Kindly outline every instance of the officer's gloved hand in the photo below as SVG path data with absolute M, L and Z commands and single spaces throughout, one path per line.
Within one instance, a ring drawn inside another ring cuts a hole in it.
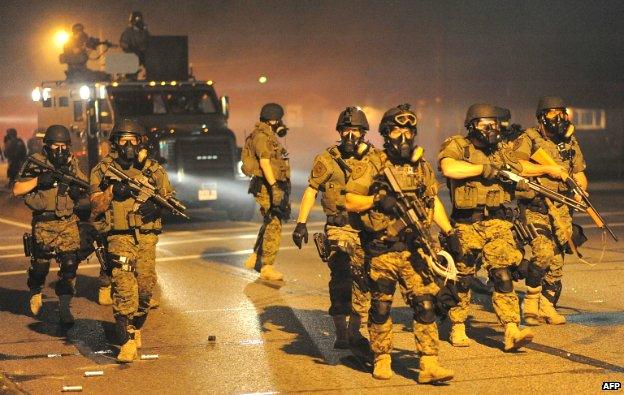
M 47 173 L 40 174 L 37 178 L 37 187 L 40 189 L 49 189 L 53 187 L 56 181 L 57 183 L 58 179 L 58 178 L 55 173 L 51 172 L 45 172 Z
M 139 206 L 138 213 L 142 216 L 143 222 L 151 222 L 155 220 L 161 216 L 162 210 L 160 206 L 155 203 L 151 200 L 147 200 L 147 201 L 143 203 Z
M 445 234 L 440 232 L 439 236 L 439 240 L 441 245 L 443 249 L 450 253 L 454 258 L 462 256 L 462 251 L 461 244 L 456 228 L 449 233 L 450 234 Z
M 398 202 L 396 198 L 392 195 L 387 193 L 385 190 L 381 190 L 374 198 L 374 203 L 376 208 L 380 211 L 386 214 L 390 214 L 394 213 L 395 208 Z
M 78 200 L 82 198 L 85 194 L 85 193 L 78 185 L 74 184 L 70 184 L 68 193 L 71 199 L 76 200 Z
M 522 166 L 518 160 L 513 154 L 511 151 L 505 150 L 501 153 L 503 160 L 503 162 L 504 166 L 512 172 L 516 174 L 519 174 L 523 171 Z
M 483 166 L 482 176 L 487 179 L 496 179 L 498 176 L 500 170 L 501 170 L 498 166 L 491 164 L 485 164 L 481 165 Z
M 298 248 L 301 249 L 302 247 L 302 242 L 306 243 L 307 245 L 308 241 L 308 232 L 307 228 L 306 223 L 302 223 L 298 222 L 294 230 L 292 235 L 293 241 Z
M 436 297 L 436 307 L 438 311 L 441 315 L 446 315 L 450 309 L 458 304 L 460 300 L 456 285 L 453 281 L 448 281 L 444 284 L 440 285 L 440 289 Z
M 120 201 L 125 200 L 131 197 L 131 190 L 125 183 L 121 182 L 115 182 L 113 185 L 113 189 L 112 189 L 114 200 Z

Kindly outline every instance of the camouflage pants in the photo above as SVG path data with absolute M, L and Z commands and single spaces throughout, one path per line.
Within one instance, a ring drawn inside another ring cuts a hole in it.
M 353 313 L 359 315 L 362 323 L 368 322 L 368 311 L 370 307 L 370 293 L 368 285 L 368 278 L 365 266 L 365 255 L 360 241 L 359 232 L 348 225 L 341 227 L 326 225 L 325 231 L 329 240 L 340 247 L 340 251 L 335 252 L 330 256 L 328 264 L 331 277 L 329 284 L 329 289 L 331 305 L 329 311 L 329 315 L 349 315 Z
M 111 274 L 113 309 L 114 316 L 124 316 L 139 329 L 149 312 L 149 304 L 152 293 L 157 281 L 155 267 L 156 245 L 159 237 L 154 234 L 139 234 L 137 245 L 133 235 L 108 235 L 108 253 L 126 257 L 134 264 L 135 272 L 123 270 L 118 267 L 113 267 Z
M 522 252 L 518 250 L 512 231 L 512 226 L 510 222 L 498 219 L 492 219 L 469 224 L 457 223 L 458 234 L 462 248 L 463 259 L 456 262 L 459 273 L 462 277 L 475 275 L 477 261 L 480 257 L 485 270 L 504 268 L 510 268 L 519 264 L 522 258 Z M 520 323 L 519 308 L 519 301 L 515 292 L 505 293 L 494 291 L 492 298 L 494 310 L 500 322 L 504 325 L 508 323 Z M 453 323 L 462 323 L 466 321 L 471 300 L 471 294 L 469 289 L 462 288 L 458 290 L 460 301 L 457 306 L 450 309 L 449 317 Z
M 265 185 L 263 185 L 260 191 L 255 195 L 255 199 L 260 208 L 261 215 L 265 218 L 264 231 L 263 235 L 259 234 L 258 237 L 262 237 L 261 244 L 256 252 L 262 266 L 274 264 L 281 242 L 281 237 L 282 223 L 281 219 L 271 215 L 267 220 L 266 215 L 271 205 L 271 196 Z
M 392 303 L 397 282 L 403 281 L 410 299 L 417 296 L 430 295 L 436 295 L 440 288 L 433 282 L 426 285 L 421 274 L 415 271 L 411 262 L 411 253 L 407 251 L 400 252 L 390 252 L 371 258 L 370 276 L 372 283 L 372 304 L 384 303 L 388 305 Z M 426 324 L 415 321 L 413 327 L 417 350 L 420 355 L 438 355 L 439 349 L 439 336 L 436 322 Z M 390 316 L 384 323 L 378 324 L 369 320 L 369 330 L 372 350 L 377 355 L 390 353 L 392 349 L 392 334 L 393 324 Z
M 544 280 L 548 284 L 552 285 L 561 281 L 563 276 L 564 254 L 560 246 L 564 246 L 572 234 L 572 219 L 567 206 L 557 207 L 557 226 L 550 215 L 532 211 L 527 209 L 525 212 L 527 223 L 531 223 L 535 225 L 539 234 L 531 243 L 532 256 L 531 261 L 541 268 L 547 271 Z
M 32 293 L 40 293 L 42 289 L 49 271 L 51 254 L 53 254 L 60 267 L 58 274 L 59 279 L 56 284 L 54 292 L 58 295 L 73 295 L 75 291 L 75 279 L 78 266 L 77 252 L 80 247 L 80 238 L 77 217 L 73 216 L 68 219 L 38 222 L 34 224 L 33 229 L 35 244 L 35 256 L 28 271 L 28 277 L 27 284 Z

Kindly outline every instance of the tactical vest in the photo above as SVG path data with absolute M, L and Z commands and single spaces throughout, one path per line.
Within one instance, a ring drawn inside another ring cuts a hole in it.
M 498 180 L 489 180 L 478 176 L 464 179 L 449 179 L 448 181 L 453 207 L 457 209 L 471 209 L 483 207 L 490 207 L 494 208 L 511 201 L 511 195 L 512 187 L 505 184 Z M 462 157 L 458 159 L 474 164 L 493 164 L 498 166 L 502 165 L 503 161 L 498 150 L 488 154 L 476 148 L 469 140 L 462 136 L 458 136 L 452 139 L 459 145 L 462 150 Z
M 45 190 L 39 190 L 36 188 L 31 192 L 25 195 L 24 202 L 32 210 L 36 212 L 54 212 L 57 217 L 66 217 L 72 215 L 76 205 L 69 195 L 69 188 L 65 184 Z M 36 153 L 31 156 L 37 159 L 48 164 L 53 165 L 43 153 Z M 72 158 L 69 168 L 70 172 L 75 173 L 79 167 L 77 160 Z M 43 170 L 40 174 L 48 170 Z M 32 174 L 36 177 L 38 175 Z
M 387 160 L 385 166 L 390 167 L 400 187 L 407 197 L 416 197 L 423 202 L 428 210 L 427 226 L 431 223 L 433 216 L 434 199 L 437 193 L 436 187 L 431 185 L 427 185 L 425 181 L 432 176 L 432 170 L 425 161 L 421 159 L 417 163 L 413 164 L 396 165 Z M 362 217 L 363 224 L 366 230 L 377 234 L 383 239 L 390 239 L 397 238 L 403 230 L 403 226 L 402 221 L 397 218 L 386 215 L 373 209 L 364 214 Z M 387 182 L 381 171 L 378 179 L 384 182 Z
M 162 220 L 159 218 L 150 222 L 144 223 L 141 216 L 135 212 L 135 199 L 131 197 L 122 201 L 112 200 L 111 204 L 105 213 L 105 222 L 108 230 L 119 231 L 123 231 L 137 228 L 143 231 L 160 231 L 162 228 Z M 162 168 L 157 162 L 150 159 L 147 160 L 142 170 L 131 167 L 127 170 L 124 169 L 115 162 L 113 156 L 107 156 L 98 164 L 98 168 L 102 175 L 105 174 L 108 167 L 113 166 L 123 172 L 130 177 L 135 177 L 142 174 L 147 177 L 150 183 L 155 186 L 159 186 L 160 177 L 159 173 L 163 172 Z
M 573 162 L 576 155 L 578 155 L 575 148 L 579 146 L 575 144 L 574 136 L 558 144 L 542 135 L 536 128 L 530 128 L 525 131 L 526 138 L 529 138 L 531 142 L 531 155 L 541 147 L 556 163 L 566 169 L 567 173 L 571 175 L 573 168 Z M 568 188 L 564 182 L 552 178 L 547 175 L 536 177 L 539 183 L 545 187 L 558 192 L 568 194 Z
M 263 122 L 258 122 L 253 132 L 246 140 L 242 155 L 243 165 L 243 172 L 247 175 L 260 177 L 264 177 L 259 164 L 259 160 L 255 154 L 256 150 L 254 146 L 256 135 L 261 133 L 265 135 L 267 139 L 267 145 L 270 152 L 269 161 L 275 177 L 276 181 L 285 181 L 290 179 L 290 168 L 288 154 L 286 150 L 281 144 L 269 125 Z

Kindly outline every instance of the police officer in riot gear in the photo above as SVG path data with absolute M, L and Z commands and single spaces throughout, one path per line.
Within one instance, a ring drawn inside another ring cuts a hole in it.
M 147 26 L 144 22 L 143 16 L 140 11 L 134 11 L 130 14 L 129 21 L 129 25 L 123 32 L 120 38 L 120 46 L 124 52 L 136 54 L 139 59 L 140 66 L 145 66 L 145 58 L 149 37 L 149 33 Z
M 143 145 L 145 130 L 142 125 L 131 119 L 123 119 L 113 127 L 110 138 L 113 150 L 92 170 L 90 179 L 91 189 L 92 214 L 95 219 L 104 219 L 107 226 L 108 262 L 112 285 L 113 312 L 116 323 L 116 329 L 121 348 L 117 358 L 118 362 L 132 362 L 137 356 L 137 349 L 142 346 L 141 329 L 145 323 L 150 306 L 150 301 L 156 281 L 155 258 L 158 236 L 162 230 L 161 208 L 151 200 L 141 202 L 124 181 L 111 177 L 108 168 L 113 166 L 131 178 L 142 179 L 155 187 L 160 196 L 167 197 L 174 194 L 166 172 L 159 163 L 147 158 L 147 152 Z
M 392 331 L 391 307 L 397 283 L 405 283 L 409 303 L 414 311 L 414 333 L 420 360 L 419 383 L 434 383 L 451 380 L 455 373 L 440 365 L 438 358 L 439 344 L 435 305 L 440 289 L 424 255 L 417 252 L 420 241 L 411 235 L 410 229 L 404 225 L 397 211 L 397 196 L 388 185 L 384 169 L 391 171 L 403 192 L 411 199 L 422 199 L 428 217 L 440 227 L 444 233 L 450 236 L 453 229 L 437 195 L 437 182 L 432 167 L 423 157 L 423 149 L 415 144 L 414 140 L 417 130 L 417 117 L 407 103 L 387 110 L 378 129 L 384 138 L 384 151 L 380 162 L 372 161 L 355 166 L 347 185 L 346 204 L 347 211 L 360 213 L 360 217 L 365 234 L 365 248 L 370 257 L 370 273 L 372 298 L 369 321 L 369 329 L 372 350 L 375 354 L 373 376 L 378 379 L 390 379 L 393 374 L 391 367 Z M 426 223 L 427 232 L 431 223 Z
M 110 76 L 103 72 L 88 69 L 87 64 L 89 57 L 88 52 L 97 49 L 98 46 L 103 45 L 112 46 L 108 41 L 101 41 L 97 38 L 91 37 L 84 31 L 84 27 L 81 23 L 77 23 L 72 26 L 72 35 L 64 46 L 63 51 L 59 58 L 60 62 L 67 64 L 68 68 L 66 74 L 68 80 L 99 81 L 109 80 Z
M 77 253 L 80 247 L 80 240 L 77 217 L 74 213 L 78 200 L 86 194 L 78 185 L 65 181 L 57 174 L 37 166 L 27 160 L 22 167 L 19 178 L 14 187 L 13 192 L 15 196 L 24 196 L 25 203 L 33 212 L 32 224 L 31 265 L 28 271 L 28 284 L 31 293 L 30 308 L 33 315 L 38 315 L 42 306 L 42 291 L 52 258 L 58 262 L 60 267 L 59 276 L 55 291 L 59 299 L 60 324 L 69 325 L 75 323 L 69 307 L 75 291 L 75 279 L 79 261 Z M 32 158 L 48 164 L 59 170 L 72 174 L 86 182 L 87 178 L 80 169 L 78 162 L 71 154 L 70 148 L 71 144 L 70 134 L 67 128 L 61 125 L 53 125 L 47 128 L 43 140 L 44 144 L 42 152 L 31 154 Z
M 336 128 L 340 135 L 340 143 L 325 150 L 314 159 L 309 179 L 309 185 L 303 195 L 296 227 L 292 235 L 294 243 L 300 248 L 303 242 L 308 242 L 308 232 L 306 224 L 310 211 L 314 206 L 318 191 L 322 192 L 321 204 L 328 219 L 324 229 L 330 248 L 328 255 L 320 258 L 327 261 L 332 276 L 329 283 L 330 303 L 329 314 L 333 317 L 336 333 L 336 341 L 333 348 L 346 348 L 350 346 L 359 355 L 369 357 L 370 351 L 368 342 L 362 335 L 359 329 L 367 324 L 370 305 L 370 294 L 365 266 L 364 252 L 361 246 L 359 234 L 359 223 L 357 215 L 347 213 L 345 206 L 345 195 L 347 182 L 354 166 L 360 163 L 369 161 L 374 156 L 379 156 L 380 152 L 365 141 L 365 135 L 369 128 L 365 113 L 361 109 L 354 107 L 347 107 L 338 117 Z
M 288 130 L 282 120 L 285 110 L 277 103 L 268 103 L 263 106 L 260 113 L 260 121 L 255 125 L 255 129 L 247 139 L 243 151 L 243 171 L 253 176 L 249 188 L 249 193 L 253 195 L 260 208 L 260 213 L 264 218 L 264 222 L 259 232 L 253 254 L 245 261 L 245 266 L 250 269 L 259 268 L 261 278 L 268 280 L 283 280 L 283 275 L 273 267 L 280 243 L 282 222 L 290 217 L 290 167 L 287 152 L 277 138 L 286 136 Z

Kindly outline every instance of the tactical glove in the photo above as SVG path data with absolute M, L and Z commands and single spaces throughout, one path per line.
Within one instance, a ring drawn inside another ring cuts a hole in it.
M 49 189 L 53 187 L 56 181 L 57 183 L 58 179 L 58 178 L 55 173 L 51 172 L 45 172 L 47 173 L 40 174 L 37 178 L 37 187 L 40 189 Z
M 381 190 L 374 198 L 374 203 L 377 208 L 382 212 L 386 214 L 390 214 L 394 213 L 395 208 L 398 202 L 396 198 L 392 195 L 387 194 L 386 190 Z
M 302 241 L 307 244 L 308 242 L 308 232 L 307 228 L 306 223 L 302 223 L 298 222 L 294 230 L 292 235 L 293 241 L 298 248 L 301 249 L 302 247 Z
M 161 216 L 162 210 L 160 206 L 155 203 L 151 200 L 147 200 L 147 201 L 141 204 L 137 212 L 142 216 L 143 222 L 151 222 L 155 220 Z
M 439 240 L 441 245 L 443 249 L 450 253 L 454 257 L 462 257 L 462 252 L 461 243 L 457 231 L 455 229 L 446 235 L 440 232 L 439 236 Z
M 69 187 L 69 195 L 71 199 L 75 201 L 80 199 L 81 198 L 85 195 L 85 193 L 79 186 L 75 184 L 71 184 Z
M 127 199 L 132 196 L 131 195 L 131 190 L 125 183 L 121 182 L 115 182 L 113 186 L 113 190 L 112 190 L 114 198 L 118 201 L 122 201 Z

